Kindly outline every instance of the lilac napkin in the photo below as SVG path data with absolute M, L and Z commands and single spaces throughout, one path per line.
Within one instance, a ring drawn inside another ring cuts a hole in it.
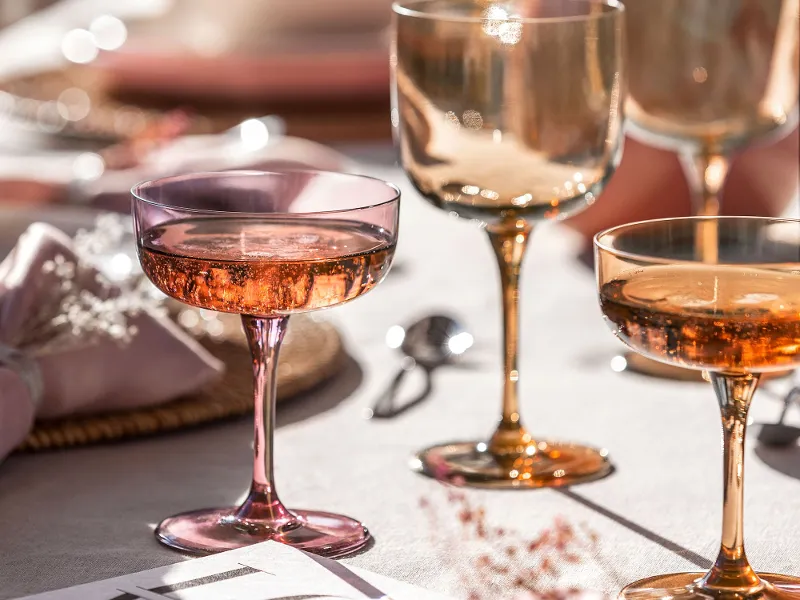
M 158 404 L 194 391 L 221 375 L 224 366 L 192 338 L 156 309 L 155 302 L 109 282 L 76 255 L 71 238 L 47 224 L 34 223 L 19 239 L 13 250 L 0 265 L 0 460 L 25 438 L 36 418 L 45 419 L 99 411 L 106 412 Z

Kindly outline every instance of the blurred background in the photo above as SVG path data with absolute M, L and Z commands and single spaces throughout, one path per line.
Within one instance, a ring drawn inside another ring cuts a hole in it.
M 128 211 L 124 191 L 134 182 L 168 172 L 273 165 L 275 156 L 230 161 L 230 150 L 220 151 L 219 143 L 237 138 L 241 150 L 261 151 L 279 135 L 331 146 L 360 161 L 394 164 L 390 109 L 389 30 L 392 0 L 349 0 L 346 4 L 308 0 L 57 0 L 0 0 L 0 123 L 0 203 L 75 202 Z M 629 138 L 621 167 L 604 193 L 602 201 L 568 222 L 588 240 L 601 229 L 628 221 L 691 214 L 691 193 L 677 155 L 669 149 Z M 774 215 L 797 212 L 798 142 L 796 125 L 782 128 L 780 137 L 740 148 L 735 152 L 723 194 L 722 213 Z M 276 151 L 279 159 L 312 167 L 346 170 L 339 157 L 320 158 L 326 148 L 308 145 Z M 649 0 L 628 0 L 630 42 L 637 43 L 635 17 L 647 24 Z M 657 83 L 659 73 L 635 62 L 647 48 L 630 51 L 632 81 Z M 189 140 L 166 156 L 152 152 L 178 139 Z M 116 194 L 116 206 L 96 202 L 111 186 Z M 149 161 L 148 169 L 135 169 Z
M 106 188 L 114 173 L 129 172 L 112 186 L 119 193 L 138 180 L 156 175 L 151 168 L 144 175 L 134 168 L 154 156 L 153 151 L 178 138 L 193 142 L 158 162 L 167 170 L 197 170 L 198 165 L 174 164 L 207 153 L 206 168 L 258 167 L 258 160 L 224 161 L 219 145 L 235 137 L 243 150 L 264 150 L 270 136 L 290 136 L 328 145 L 390 142 L 388 32 L 391 10 L 389 0 L 354 0 L 345 7 L 313 0 L 228 0 L 142 0 L 113 2 L 92 0 L 3 0 L 0 4 L 0 118 L 0 203 L 94 203 L 100 191 L 88 189 L 93 182 Z M 293 152 L 283 147 L 279 154 L 290 162 L 342 171 L 342 164 L 326 162 L 313 154 L 322 148 L 307 144 Z M 127 210 L 127 199 L 120 200 L 119 208 Z
M 3 90 L 18 97 L 51 104 L 22 103 L 11 107 L 4 96 L 3 111 L 24 120 L 40 120 L 39 126 L 53 133 L 69 131 L 83 136 L 112 138 L 140 134 L 148 119 L 173 109 L 183 109 L 191 116 L 190 128 L 196 132 L 222 130 L 248 116 L 278 113 L 286 119 L 289 134 L 326 141 L 386 139 L 389 134 L 388 97 L 389 70 L 387 29 L 390 19 L 390 0 L 356 0 L 343 7 L 313 0 L 232 0 L 220 3 L 212 0 L 154 0 L 111 2 L 84 0 L 4 0 L 0 5 L 0 24 L 5 28 L 2 66 Z

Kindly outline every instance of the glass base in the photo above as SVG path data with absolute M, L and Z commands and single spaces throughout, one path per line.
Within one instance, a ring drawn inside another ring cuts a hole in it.
M 800 600 L 800 578 L 773 574 L 757 574 L 765 584 L 760 589 L 736 591 L 731 590 L 719 591 L 702 588 L 698 586 L 705 573 L 679 573 L 652 577 L 635 582 L 624 588 L 618 596 L 618 600 L 746 600 Z
M 163 544 L 179 551 L 197 555 L 206 555 L 242 547 L 265 541 L 272 540 L 321 556 L 333 558 L 350 554 L 364 547 L 371 537 L 367 529 L 359 522 L 348 517 L 324 512 L 296 510 L 278 521 L 254 519 L 243 519 L 237 516 L 238 508 L 208 509 L 185 513 L 165 519 L 155 530 L 156 537 Z
M 607 455 L 607 451 L 571 443 L 538 441 L 530 444 L 522 453 L 497 455 L 489 451 L 487 443 L 469 442 L 453 443 L 429 448 L 416 455 L 411 467 L 418 472 L 434 478 L 474 487 L 498 489 L 560 487 L 591 481 L 607 476 L 613 469 Z

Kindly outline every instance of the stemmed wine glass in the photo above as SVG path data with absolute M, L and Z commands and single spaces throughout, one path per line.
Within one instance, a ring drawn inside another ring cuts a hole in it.
M 595 240 L 597 275 L 601 309 L 614 334 L 636 352 L 658 361 L 708 372 L 721 409 L 723 433 L 724 473 L 723 525 L 721 547 L 715 564 L 707 574 L 691 573 L 656 576 L 633 583 L 621 591 L 620 598 L 632 600 L 669 599 L 679 600 L 800 598 L 800 578 L 771 574 L 758 574 L 749 566 L 743 543 L 743 479 L 745 430 L 750 403 L 762 374 L 800 366 L 800 220 L 747 217 L 696 217 L 653 221 L 620 226 L 598 235 Z M 717 233 L 716 262 L 710 265 L 694 252 L 704 224 L 712 223 Z
M 397 240 L 400 193 L 394 186 L 369 177 L 300 170 L 279 172 L 221 172 L 172 177 L 139 184 L 133 188 L 133 213 L 139 258 L 145 274 L 164 293 L 184 303 L 209 310 L 240 314 L 253 359 L 255 415 L 255 433 L 253 479 L 248 497 L 239 507 L 201 510 L 167 518 L 156 528 L 156 536 L 165 545 L 195 554 L 214 553 L 272 539 L 322 556 L 341 556 L 365 546 L 370 536 L 364 525 L 351 518 L 325 512 L 287 509 L 278 498 L 273 473 L 273 450 L 278 354 L 290 315 L 327 308 L 354 299 L 378 285 L 389 270 Z
M 694 198 L 694 212 L 699 216 L 715 216 L 719 210 L 719 193 L 724 183 L 732 153 L 765 137 L 785 135 L 796 126 L 798 113 L 798 21 L 800 0 L 658 0 L 628 0 L 626 20 L 630 52 L 630 76 L 626 112 L 632 134 L 677 151 L 681 157 Z
M 749 145 L 788 134 L 798 123 L 798 49 L 800 0 L 626 0 L 626 19 L 629 47 L 629 92 L 626 103 L 629 133 L 645 142 L 678 152 L 692 197 L 692 211 L 695 216 L 714 216 L 720 214 L 720 198 L 733 154 Z M 716 246 L 714 222 L 710 220 L 697 240 L 697 251 L 708 262 L 714 262 Z M 654 375 L 684 377 L 670 369 L 633 355 L 632 368 Z
M 509 0 L 505 2 L 475 2 L 471 0 L 403 0 L 394 4 L 393 75 L 393 119 L 404 169 L 417 190 L 434 205 L 451 214 L 480 222 L 486 229 L 500 269 L 504 312 L 504 382 L 502 419 L 490 440 L 446 444 L 421 451 L 413 465 L 431 477 L 458 478 L 468 485 L 498 488 L 560 486 L 602 477 L 612 469 L 605 451 L 577 444 L 534 439 L 521 423 L 518 400 L 518 347 L 519 277 L 529 236 L 536 222 L 564 219 L 593 203 L 613 174 L 622 154 L 622 103 L 625 93 L 623 7 L 613 0 Z

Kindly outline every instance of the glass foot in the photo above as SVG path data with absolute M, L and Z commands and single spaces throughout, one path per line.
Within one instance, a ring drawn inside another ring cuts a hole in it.
M 243 519 L 237 516 L 237 508 L 209 509 L 185 513 L 165 519 L 155 530 L 156 537 L 163 544 L 186 553 L 205 555 L 242 547 L 269 540 L 277 541 L 320 556 L 335 558 L 354 552 L 364 547 L 371 537 L 367 529 L 359 522 L 348 517 L 324 512 L 296 510 L 278 521 Z
M 618 596 L 618 600 L 734 600 L 800 600 L 800 578 L 773 574 L 757 574 L 764 584 L 760 589 L 736 591 L 731 590 L 719 591 L 705 589 L 698 586 L 705 573 L 679 573 L 652 577 L 635 582 L 624 588 Z
M 466 442 L 436 446 L 420 452 L 412 461 L 412 468 L 421 473 L 440 480 L 453 481 L 472 487 L 491 488 L 523 488 L 560 487 L 595 480 L 609 475 L 613 468 L 608 459 L 607 451 L 586 446 L 568 443 L 538 441 L 527 446 L 523 453 L 499 456 L 490 452 L 486 443 Z

